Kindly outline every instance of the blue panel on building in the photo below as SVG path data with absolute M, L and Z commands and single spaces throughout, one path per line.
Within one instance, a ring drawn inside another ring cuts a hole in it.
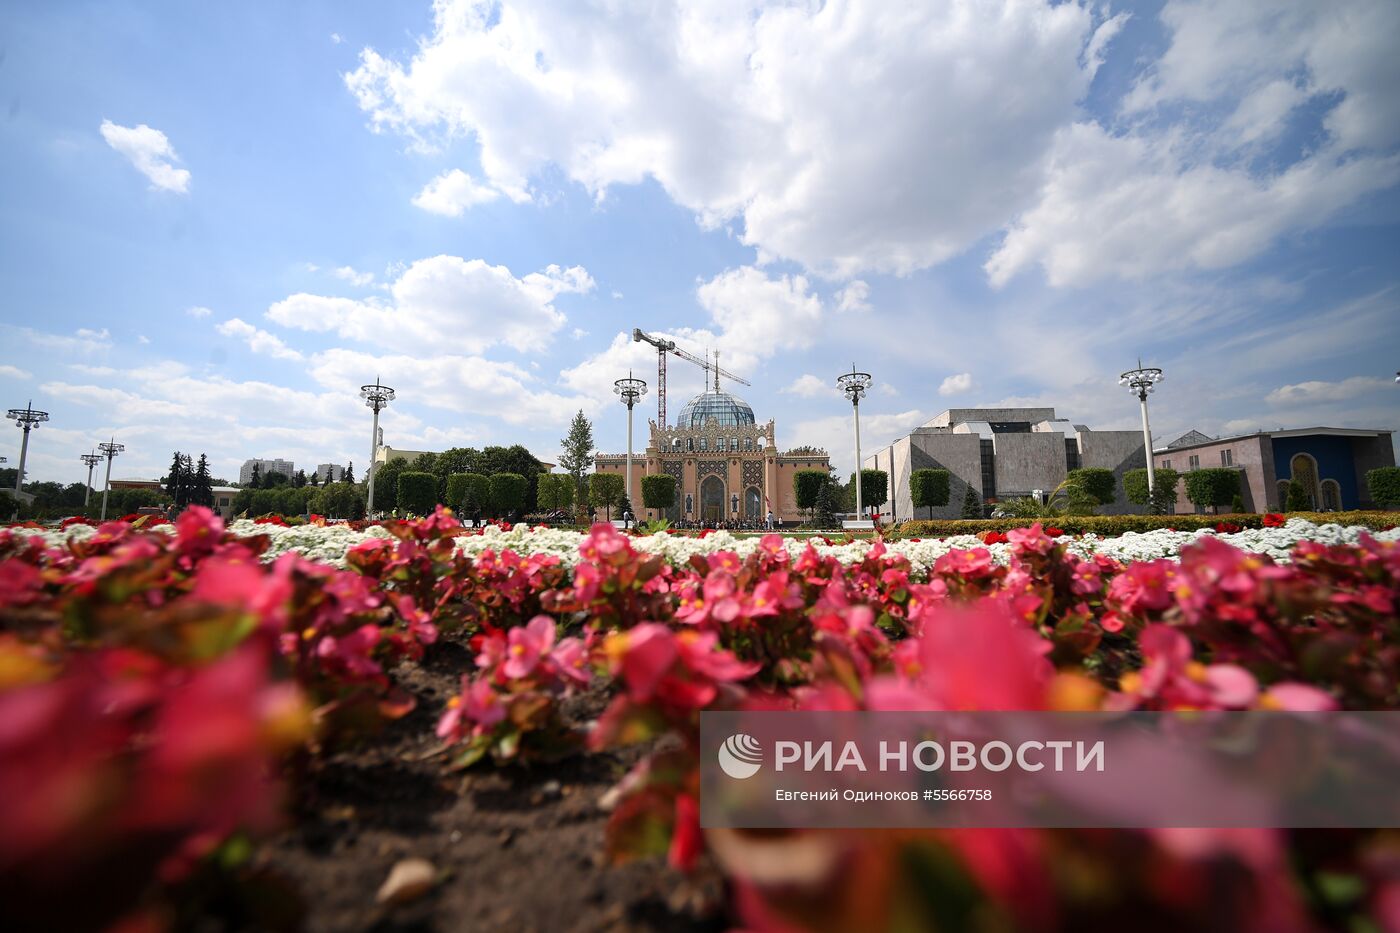
M 1360 508 L 1360 497 L 1356 479 L 1356 469 L 1351 437 L 1331 435 L 1307 435 L 1271 438 L 1276 476 L 1281 480 L 1291 479 L 1291 460 L 1298 453 L 1310 454 L 1317 462 L 1319 482 L 1329 479 L 1336 480 L 1340 488 L 1342 509 Z

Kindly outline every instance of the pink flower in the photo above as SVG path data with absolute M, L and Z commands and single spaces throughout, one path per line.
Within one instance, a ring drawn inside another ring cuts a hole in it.
M 509 631 L 506 658 L 501 670 L 507 678 L 516 679 L 527 677 L 534 670 L 542 655 L 546 654 L 554 644 L 556 632 L 554 621 L 549 616 L 539 615 L 522 628 L 514 628 Z
M 176 531 L 177 549 L 183 553 L 207 553 L 215 547 L 223 536 L 224 527 L 222 519 L 205 506 L 190 506 L 181 513 L 175 524 Z
M 1034 554 L 1039 555 L 1049 554 L 1054 548 L 1054 540 L 1044 532 L 1040 523 L 1036 522 L 1027 529 L 1012 529 L 1006 533 L 1006 538 L 1017 554 L 1022 555 Z
M 1109 587 L 1109 599 L 1131 615 L 1146 612 L 1159 612 L 1168 608 L 1173 602 L 1172 586 L 1176 572 L 1176 564 L 1168 559 L 1130 563 L 1123 573 L 1114 578 Z
M 992 571 L 995 565 L 991 552 L 985 548 L 973 548 L 965 550 L 953 550 L 938 558 L 934 566 L 934 572 L 941 575 L 958 576 L 973 579 L 986 575 Z
M 551 654 L 550 660 L 560 676 L 586 687 L 591 682 L 591 674 L 587 666 L 587 654 L 581 640 L 574 636 L 560 641 Z

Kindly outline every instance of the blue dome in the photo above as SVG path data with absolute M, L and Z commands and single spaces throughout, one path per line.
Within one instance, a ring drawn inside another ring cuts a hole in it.
M 721 392 L 705 392 L 693 398 L 682 407 L 676 421 L 675 427 L 682 429 L 697 429 L 702 427 L 712 417 L 721 427 L 731 427 L 756 424 L 756 420 L 752 409 L 746 402 L 735 396 Z

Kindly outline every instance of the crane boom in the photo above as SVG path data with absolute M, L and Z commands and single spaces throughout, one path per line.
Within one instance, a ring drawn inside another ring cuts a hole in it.
M 735 382 L 745 385 L 752 385 L 749 381 L 720 367 L 717 358 L 713 363 L 707 359 L 703 359 L 678 347 L 673 340 L 648 334 L 635 327 L 633 333 L 633 342 L 646 342 L 657 349 L 658 359 L 657 395 L 658 403 L 658 426 L 667 427 L 666 414 L 666 357 L 668 353 L 673 353 L 679 357 L 702 367 L 706 372 L 706 391 L 709 391 L 709 373 L 713 369 L 715 376 L 715 387 L 718 392 L 718 377 L 722 375 Z

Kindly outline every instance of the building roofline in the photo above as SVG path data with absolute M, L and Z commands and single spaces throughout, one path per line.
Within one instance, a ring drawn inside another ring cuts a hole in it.
M 1317 435 L 1351 437 L 1377 437 L 1394 434 L 1394 429 L 1366 429 L 1317 426 L 1316 427 L 1269 431 L 1258 431 L 1245 434 L 1229 435 L 1185 445 L 1154 447 L 1153 454 L 1169 454 L 1175 451 L 1188 450 L 1259 437 L 1281 438 Z

